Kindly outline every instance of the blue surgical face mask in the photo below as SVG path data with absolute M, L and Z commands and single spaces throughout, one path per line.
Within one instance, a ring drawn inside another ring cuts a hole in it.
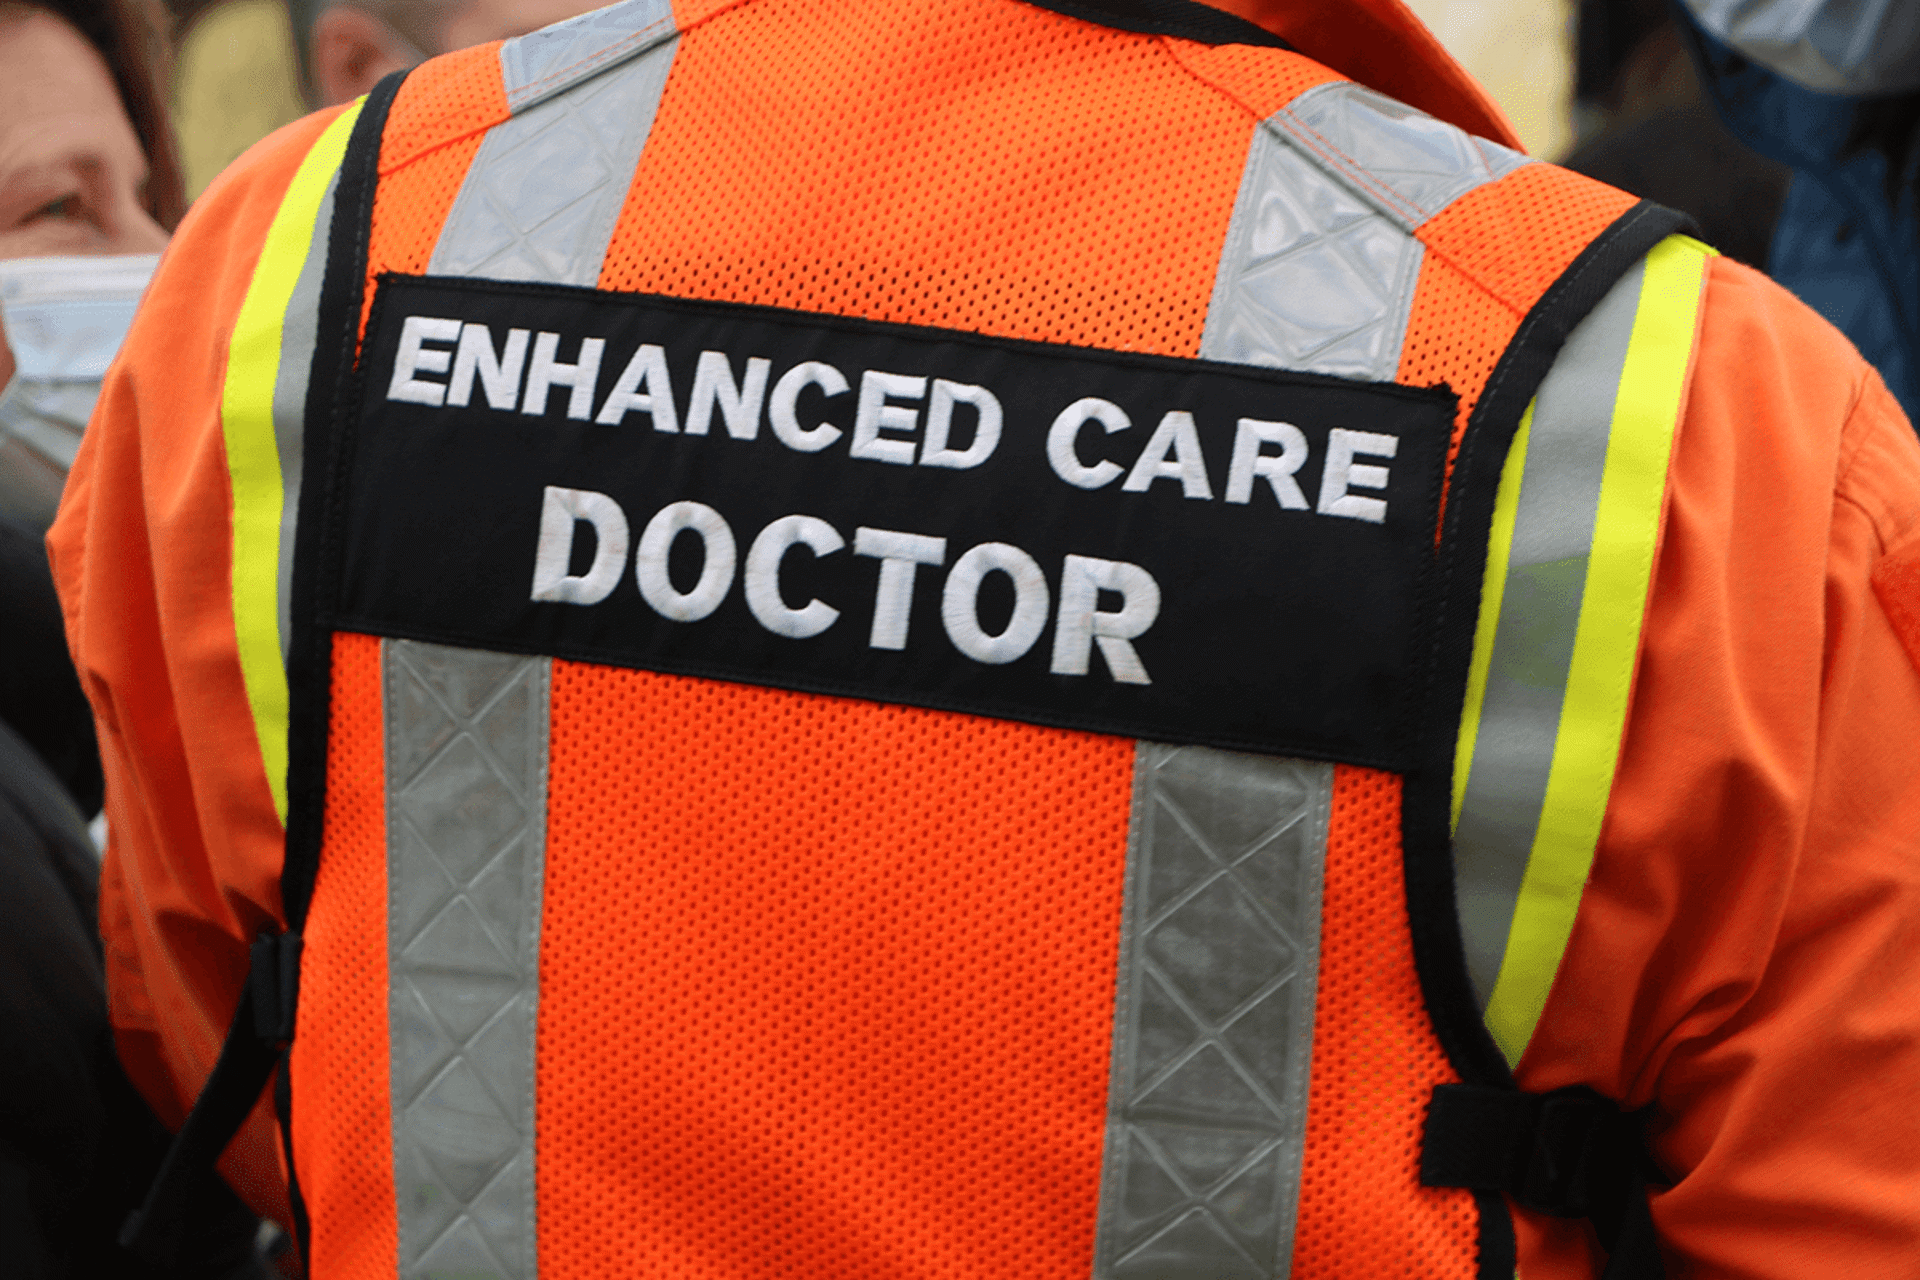
M 158 254 L 0 260 L 0 319 L 17 368 L 0 396 L 0 515 L 39 530 L 49 526 L 104 374 L 126 336 L 135 309 L 156 266 Z

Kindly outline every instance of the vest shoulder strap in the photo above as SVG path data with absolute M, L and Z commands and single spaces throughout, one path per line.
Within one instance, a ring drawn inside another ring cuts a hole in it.
M 1487 1027 L 1509 1064 L 1516 1064 L 1532 1036 L 1567 944 L 1595 850 L 1621 750 L 1665 504 L 1669 463 L 1680 422 L 1711 250 L 1685 236 L 1670 236 L 1629 269 L 1578 325 L 1525 411 L 1500 472 L 1458 733 L 1450 805 L 1460 914 L 1469 973 Z

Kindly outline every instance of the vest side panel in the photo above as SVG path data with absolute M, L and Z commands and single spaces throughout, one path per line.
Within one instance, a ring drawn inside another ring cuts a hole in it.
M 1561 699 L 1572 657 L 1607 452 L 1614 399 L 1639 303 L 1641 270 L 1636 269 L 1572 332 L 1563 359 L 1541 384 L 1528 424 L 1513 444 L 1528 480 L 1520 489 L 1497 618 L 1472 749 L 1456 762 L 1455 785 L 1462 790 L 1454 839 L 1456 891 L 1473 989 L 1484 1011 L 1500 971 L 1523 875 L 1542 815 L 1563 712 Z
M 728 1280 L 755 1274 L 826 1277 L 985 1274 L 1083 1278 L 1092 1264 L 1134 745 L 1119 739 L 898 707 L 556 661 L 539 1062 L 541 1262 L 544 1273 Z
M 313 1214 L 308 1253 L 312 1275 L 333 1280 L 388 1280 L 398 1273 L 389 1096 L 386 808 L 379 639 L 343 633 L 334 636 L 326 809 L 321 861 L 306 925 L 296 1034 L 289 1061 L 297 1181 L 306 1204 L 326 1209 Z
M 1622 745 L 1652 572 L 1664 518 L 1668 472 L 1690 369 L 1706 269 L 1714 251 L 1683 237 L 1669 237 L 1619 280 L 1568 342 L 1607 343 L 1601 332 L 1611 328 L 1619 363 L 1589 355 L 1587 365 L 1613 374 L 1614 382 L 1597 387 L 1594 396 L 1610 421 L 1596 424 L 1594 434 L 1605 436 L 1604 454 L 1588 472 L 1594 492 L 1591 534 L 1583 561 L 1577 619 L 1553 636 L 1567 644 L 1564 697 L 1552 746 L 1553 766 L 1541 783 L 1536 834 L 1516 891 L 1504 956 L 1485 1006 L 1485 1025 L 1516 1064 L 1540 1015 L 1564 952 L 1592 864 Z M 1535 455 L 1530 449 L 1517 511 L 1515 547 L 1534 510 L 1529 492 L 1535 485 Z M 1491 668 L 1499 669 L 1502 634 L 1495 634 Z M 1547 386 L 1542 386 L 1539 420 L 1547 416 Z M 1552 448 L 1536 430 L 1534 449 Z M 1573 376 L 1556 367 L 1548 380 Z M 1527 537 L 1536 548 L 1548 539 Z M 1550 519 L 1561 514 L 1549 501 Z
M 1340 765 L 1335 772 L 1325 881 L 1318 1001 L 1303 1185 L 1294 1257 L 1296 1276 L 1469 1277 L 1477 1275 L 1480 1216 L 1471 1192 L 1418 1185 L 1417 1158 L 1430 1089 L 1460 1079 L 1432 1026 L 1411 942 L 1401 839 L 1401 778 L 1375 770 Z M 1396 1230 L 1381 1230 L 1383 1206 L 1394 1206 Z
M 269 228 L 244 302 L 233 323 L 220 402 L 220 420 L 232 492 L 234 631 L 260 751 L 277 812 L 285 823 L 289 698 L 285 666 L 290 640 L 290 581 L 303 452 L 301 421 L 314 349 L 317 310 L 340 163 L 359 112 L 357 104 L 338 114 L 306 153 Z

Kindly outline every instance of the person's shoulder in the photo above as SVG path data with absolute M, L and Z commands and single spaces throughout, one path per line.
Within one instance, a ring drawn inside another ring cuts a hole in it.
M 1712 454 L 1720 471 L 1758 501 L 1803 503 L 1829 511 L 1834 501 L 1850 503 L 1868 516 L 1884 540 L 1920 521 L 1920 440 L 1877 372 L 1841 331 L 1764 273 L 1729 259 L 1716 257 L 1710 266 L 1681 446 L 1690 455 Z
M 169 243 L 122 349 L 119 363 L 169 369 L 188 350 L 197 350 L 233 321 L 275 219 L 309 155 L 347 108 L 337 107 L 317 112 L 280 128 L 254 145 L 223 172 L 193 204 Z M 323 188 L 333 166 L 326 173 L 309 175 Z
M 355 104 L 348 103 L 325 107 L 277 128 L 246 149 L 210 184 L 195 207 L 229 198 L 234 188 L 244 189 L 289 178 L 322 135 Z
M 325 108 L 280 127 L 252 145 L 214 179 L 189 210 L 176 235 L 176 242 L 203 234 L 212 226 L 240 222 L 251 225 L 263 211 L 269 221 L 301 166 L 321 138 L 349 108 L 350 104 Z
M 1885 390 L 1873 368 L 1840 330 L 1764 273 L 1726 257 L 1714 257 L 1708 269 L 1693 383 L 1692 407 L 1699 407 L 1702 397 L 1738 410 L 1747 423 L 1746 437 L 1756 445 L 1767 441 L 1781 447 L 1796 439 L 1811 447 L 1831 448 L 1858 402 L 1874 388 Z

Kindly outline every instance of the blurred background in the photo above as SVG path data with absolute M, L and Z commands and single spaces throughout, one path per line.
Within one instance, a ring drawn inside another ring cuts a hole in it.
M 1410 6 L 1449 50 L 1506 108 L 1529 152 L 1694 215 L 1708 241 L 1742 262 L 1762 266 L 1789 178 L 1788 170 L 1746 148 L 1728 133 L 1705 96 L 1666 0 L 1407 0 Z
M 1512 118 L 1529 151 L 1694 214 L 1711 240 L 1735 258 L 1760 265 L 1787 180 L 1787 172 L 1740 146 L 1725 132 L 1707 103 L 1663 0 L 1408 0 L 1445 46 L 1493 93 Z M 327 98 L 326 86 L 314 84 L 313 29 L 332 0 L 170 0 L 178 38 L 171 99 L 190 199 L 251 143 Z M 431 7 L 436 0 L 370 0 L 351 7 L 374 13 L 404 33 L 406 12 Z M 553 0 L 498 0 L 496 8 L 541 11 L 505 25 L 531 30 L 550 8 L 555 19 L 589 4 L 558 7 Z

